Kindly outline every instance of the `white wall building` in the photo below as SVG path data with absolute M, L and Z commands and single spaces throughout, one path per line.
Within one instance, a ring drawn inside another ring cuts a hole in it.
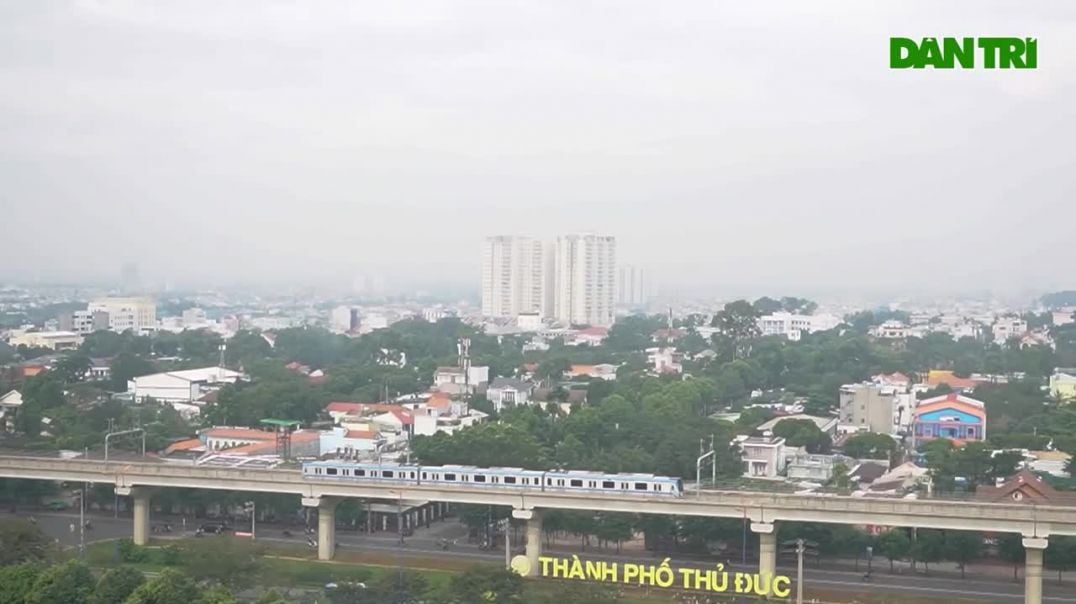
M 541 241 L 527 237 L 511 236 L 497 236 L 487 238 L 483 245 L 482 266 L 482 315 L 489 317 L 514 317 L 524 313 L 548 313 L 548 300 L 550 276 L 549 269 L 549 259 L 545 244 Z
M 88 306 L 87 310 L 92 313 L 100 311 L 108 314 L 108 323 L 110 331 L 121 332 L 130 330 L 138 334 L 153 332 L 156 328 L 156 305 L 152 299 L 144 297 L 133 297 L 129 298 L 102 298 L 92 301 Z
M 244 377 L 241 373 L 221 367 L 208 367 L 204 368 L 160 373 L 137 377 L 128 381 L 128 391 L 136 402 L 151 399 L 172 404 L 175 408 L 186 415 L 197 415 L 202 404 L 199 400 L 207 393 L 224 385 L 237 382 Z
M 616 242 L 614 237 L 589 234 L 579 234 L 557 237 L 554 254 L 554 283 L 553 316 L 559 321 L 575 324 L 602 326 L 612 325 L 615 317 L 616 287 Z
M 840 319 L 832 315 L 802 315 L 785 312 L 779 312 L 767 315 L 758 318 L 757 323 L 762 335 L 781 335 L 793 341 L 798 341 L 804 333 L 809 333 L 831 329 L 840 324 Z
M 108 313 L 103 311 L 75 310 L 60 316 L 58 320 L 58 329 L 62 331 L 70 331 L 82 335 L 87 335 L 96 331 L 109 329 L 109 317 Z
M 358 310 L 354 307 L 344 305 L 335 307 L 330 311 L 329 324 L 330 331 L 337 333 L 349 333 L 358 328 L 359 324 Z

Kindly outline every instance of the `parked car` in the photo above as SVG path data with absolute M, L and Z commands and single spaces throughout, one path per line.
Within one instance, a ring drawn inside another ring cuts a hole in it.
M 222 534 L 232 531 L 226 524 L 212 522 L 210 523 L 204 523 L 199 527 L 198 532 L 206 534 Z

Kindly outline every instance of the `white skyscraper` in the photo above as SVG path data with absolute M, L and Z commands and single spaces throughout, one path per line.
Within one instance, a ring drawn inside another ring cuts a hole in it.
M 639 267 L 630 265 L 622 265 L 619 270 L 618 294 L 617 295 L 618 302 L 622 305 L 633 306 L 644 304 L 648 295 L 643 272 Z
M 544 315 L 548 312 L 546 300 L 550 277 L 545 246 L 542 241 L 526 237 L 506 236 L 488 237 L 484 243 L 482 269 L 482 314 L 491 317 L 514 317 L 523 313 L 540 313 Z
M 616 243 L 614 237 L 588 234 L 560 236 L 555 243 L 554 268 L 553 315 L 557 320 L 577 324 L 586 324 L 596 326 L 607 326 L 614 322 L 616 295 Z

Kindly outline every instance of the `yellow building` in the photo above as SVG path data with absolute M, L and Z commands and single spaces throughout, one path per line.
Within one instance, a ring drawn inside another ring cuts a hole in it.
M 40 348 L 46 348 L 57 351 L 72 350 L 78 348 L 82 341 L 82 337 L 74 332 L 64 331 L 52 331 L 50 332 L 27 332 L 11 337 L 8 343 L 13 347 L 24 346 Z
M 1076 375 L 1062 372 L 1056 372 L 1050 377 L 1049 388 L 1052 396 L 1062 401 L 1071 402 L 1076 402 Z

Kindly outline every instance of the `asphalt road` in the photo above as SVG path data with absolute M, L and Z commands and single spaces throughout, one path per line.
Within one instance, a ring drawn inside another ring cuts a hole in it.
M 872 591 L 940 598 L 957 597 L 985 602 L 1019 603 L 1023 601 L 1023 584 L 1002 576 L 978 577 L 966 579 L 936 576 L 889 574 L 887 562 L 877 561 L 870 583 L 864 582 L 862 571 L 823 569 L 812 566 L 805 567 L 805 586 L 835 591 Z M 337 530 L 337 547 L 342 550 L 361 551 L 376 551 L 399 556 L 401 561 L 410 555 L 428 558 L 444 556 L 482 561 L 504 561 L 503 549 L 484 551 L 474 544 L 466 544 L 466 529 L 451 519 L 418 530 L 401 545 L 396 533 L 375 533 L 370 535 L 343 530 Z M 77 513 L 64 512 L 20 511 L 18 515 L 24 517 L 33 516 L 44 532 L 66 546 L 77 547 L 80 541 Z M 130 517 L 87 516 L 93 526 L 84 533 L 84 542 L 129 537 L 132 531 Z M 1059 585 L 1055 582 L 1053 573 L 1048 572 L 1044 578 L 1044 602 L 1076 604 L 1076 580 Z M 304 538 L 301 529 L 288 528 L 293 534 L 290 538 L 283 535 L 284 526 L 264 525 L 257 528 L 257 540 L 278 543 L 303 544 Z M 153 518 L 154 525 L 171 523 L 175 532 L 156 535 L 164 538 L 190 536 L 202 521 L 189 521 L 184 532 L 182 518 Z M 654 562 L 655 557 L 633 554 L 616 555 L 609 553 L 588 551 L 583 558 L 615 561 Z M 712 568 L 713 562 L 706 563 L 673 557 L 673 566 L 685 567 Z M 558 553 L 580 553 L 562 542 L 549 549 Z M 440 545 L 440 539 L 457 540 L 446 552 Z M 778 566 L 794 579 L 795 567 Z M 732 570 L 742 570 L 734 560 Z M 748 564 L 747 569 L 754 570 L 754 564 Z

